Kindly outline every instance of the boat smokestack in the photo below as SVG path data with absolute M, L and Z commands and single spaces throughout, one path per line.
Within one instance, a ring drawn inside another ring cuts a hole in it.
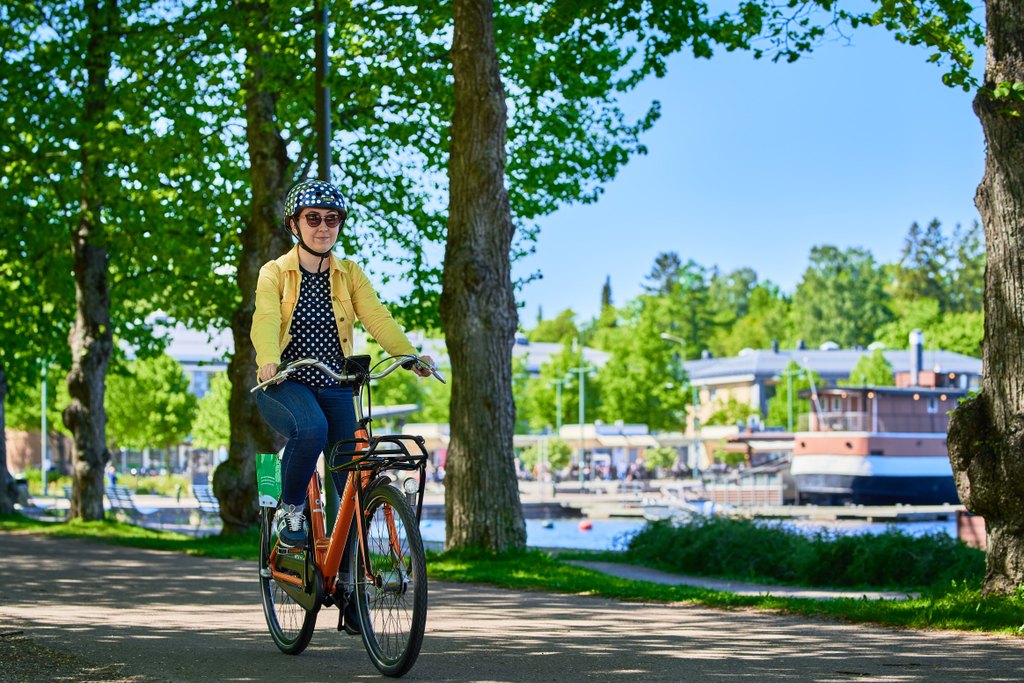
M 919 376 L 923 365 L 923 332 L 919 329 L 915 329 L 910 332 L 909 339 L 911 357 L 910 376 L 910 381 L 912 386 L 920 386 Z

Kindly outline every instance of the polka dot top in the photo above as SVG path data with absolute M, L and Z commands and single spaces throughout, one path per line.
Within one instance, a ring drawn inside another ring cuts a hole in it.
M 310 357 L 322 361 L 336 372 L 341 372 L 344 358 L 332 309 L 330 289 L 330 268 L 316 274 L 301 268 L 300 290 L 290 328 L 291 340 L 282 353 L 282 360 L 287 362 Z M 314 368 L 302 368 L 288 378 L 311 387 L 330 387 L 339 386 L 336 381 Z

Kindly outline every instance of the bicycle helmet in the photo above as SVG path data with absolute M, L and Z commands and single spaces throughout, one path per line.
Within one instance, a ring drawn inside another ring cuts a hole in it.
M 297 230 L 293 232 L 288 222 L 293 219 L 298 221 L 298 215 L 302 208 L 316 208 L 333 209 L 339 212 L 343 224 L 347 216 L 347 208 L 345 198 L 339 190 L 328 182 L 317 180 L 304 180 L 293 186 L 286 196 L 284 210 L 284 227 L 289 233 L 297 236 L 300 246 L 308 252 L 321 258 L 321 266 L 323 260 L 329 256 L 330 252 L 318 252 L 313 250 L 302 240 L 301 231 Z

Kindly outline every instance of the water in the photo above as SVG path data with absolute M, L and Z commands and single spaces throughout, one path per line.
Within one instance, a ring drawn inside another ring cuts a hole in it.
M 590 530 L 580 530 L 580 519 L 559 519 L 555 520 L 527 519 L 527 543 L 529 547 L 592 550 L 624 550 L 630 538 L 647 524 L 644 519 L 605 519 L 589 520 L 592 526 Z M 770 524 L 778 524 L 810 534 L 822 529 L 843 533 L 882 533 L 891 526 L 913 536 L 937 532 L 956 537 L 956 520 L 908 522 L 893 525 L 855 520 L 818 521 L 804 520 L 764 520 Z M 424 520 L 421 524 L 421 533 L 424 541 L 442 543 L 445 539 L 445 524 L 443 520 Z
M 529 547 L 599 550 L 624 550 L 629 538 L 643 527 L 644 520 L 626 519 L 588 520 L 592 526 L 590 530 L 579 530 L 580 519 L 558 519 L 546 521 L 539 519 L 526 519 L 527 543 Z M 445 539 L 445 520 L 424 520 L 421 524 L 421 534 L 424 540 L 443 543 Z M 546 523 L 552 528 L 543 528 Z

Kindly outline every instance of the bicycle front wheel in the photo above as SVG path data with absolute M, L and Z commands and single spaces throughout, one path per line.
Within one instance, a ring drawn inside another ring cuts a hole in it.
M 401 676 L 412 667 L 419 653 L 424 633 L 427 607 L 427 586 L 424 550 L 417 521 L 404 495 L 391 485 L 381 485 L 369 492 L 363 507 L 365 550 L 368 554 L 370 567 L 366 567 L 362 548 L 357 547 L 352 554 L 352 575 L 355 579 L 355 598 L 361 624 L 362 637 L 369 656 L 380 672 L 388 676 Z
M 285 592 L 272 576 L 269 560 L 274 541 L 273 526 L 274 509 L 262 507 L 260 517 L 260 553 L 259 570 L 263 610 L 270 633 L 276 645 L 283 653 L 295 655 L 300 654 L 310 642 L 316 623 L 317 610 L 307 611 Z

